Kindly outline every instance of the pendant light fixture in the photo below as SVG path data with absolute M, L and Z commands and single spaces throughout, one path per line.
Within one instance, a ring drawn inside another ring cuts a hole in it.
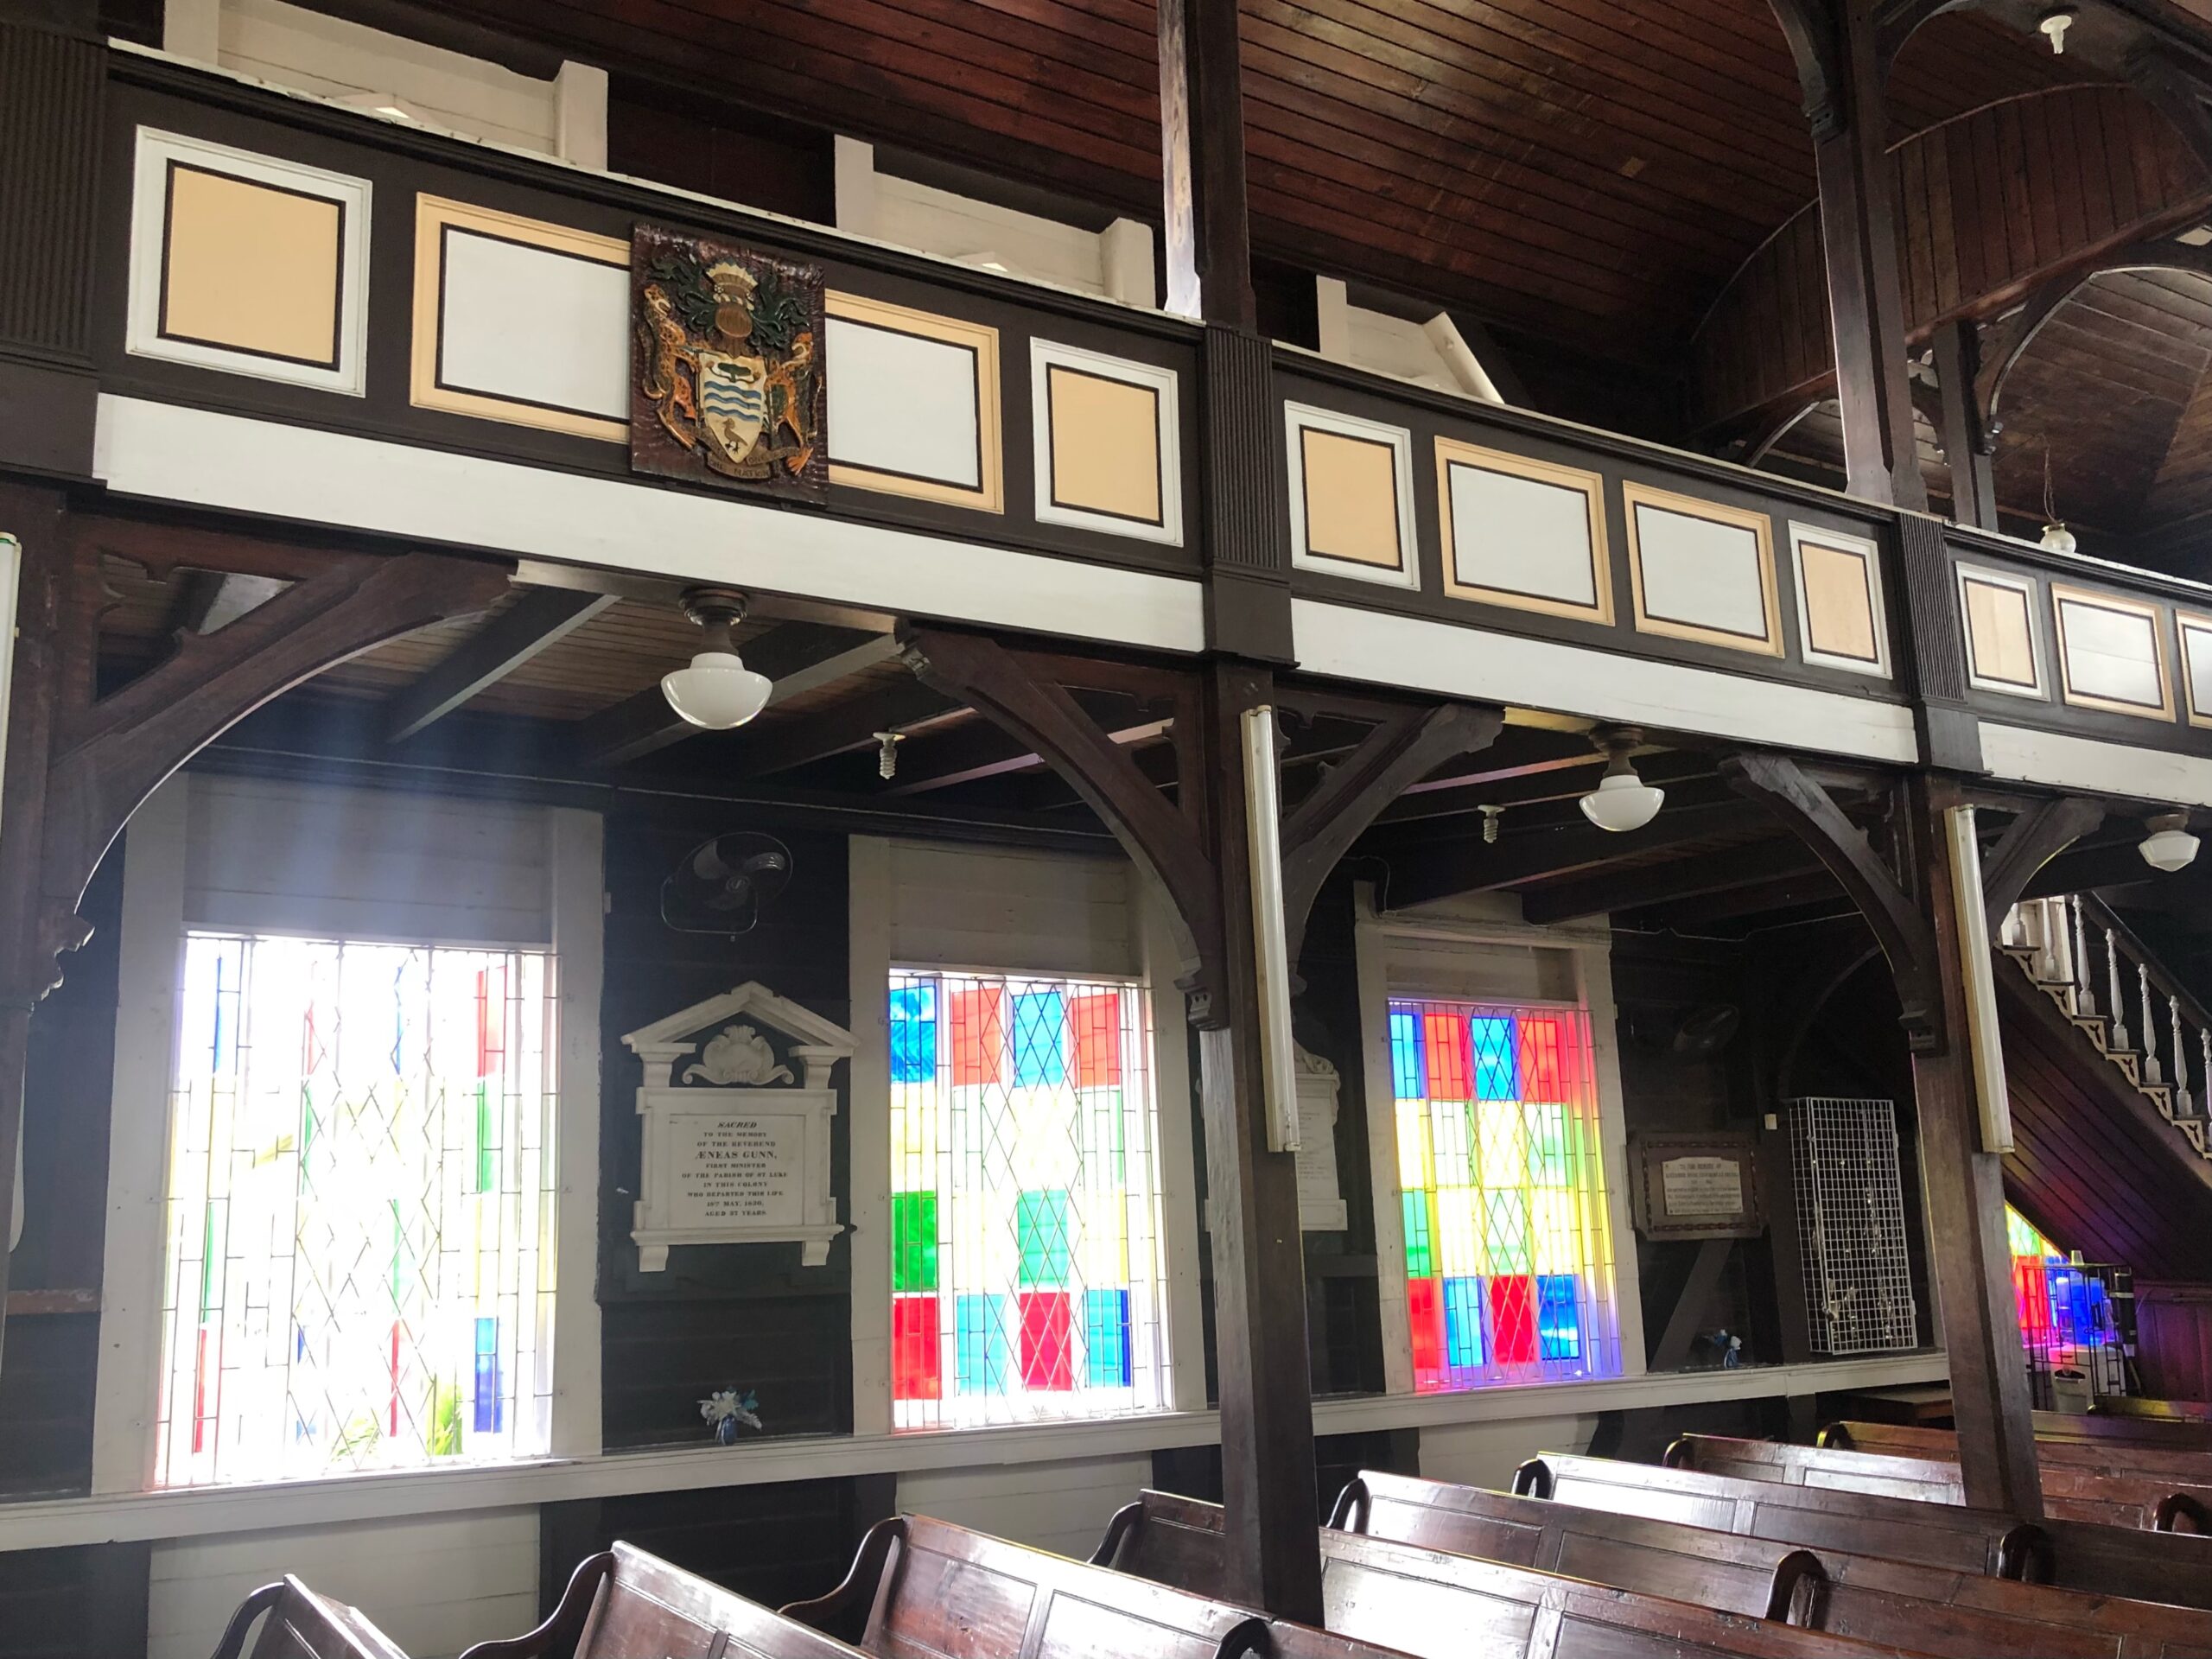
M 2153 868 L 2170 873 L 2183 868 L 2193 861 L 2199 849 L 2199 838 L 2187 830 L 2188 817 L 2186 812 L 2174 811 L 2154 815 L 2146 821 L 2150 833 L 2139 846 L 2142 856 Z
M 2056 512 L 2053 489 L 2050 447 L 2047 440 L 2044 446 L 2044 501 L 2046 522 L 2039 543 L 2044 550 L 2063 554 L 2072 554 L 2077 550 L 2077 539 Z
M 758 715 L 770 698 L 773 683 L 766 677 L 746 668 L 732 641 L 732 630 L 746 613 L 745 596 L 728 588 L 699 587 L 684 590 L 681 601 L 687 613 L 705 630 L 704 649 L 693 656 L 688 666 L 664 676 L 660 687 L 672 710 L 686 722 L 708 729 L 722 730 L 741 727 Z
M 1591 823 L 1611 832 L 1628 832 L 1649 823 L 1663 805 L 1664 790 L 1644 784 L 1630 764 L 1630 755 L 1643 741 L 1640 728 L 1615 727 L 1593 730 L 1592 737 L 1609 755 L 1606 771 L 1596 790 L 1580 798 L 1580 808 Z

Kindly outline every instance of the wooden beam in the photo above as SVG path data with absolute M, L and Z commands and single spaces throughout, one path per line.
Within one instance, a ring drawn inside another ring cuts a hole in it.
M 1978 327 L 1971 320 L 1958 319 L 1936 327 L 1933 344 L 1940 401 L 1938 429 L 1952 480 L 1952 518 L 1961 524 L 1994 531 L 2000 529 L 1994 495 L 1992 443 L 1977 389 L 1980 348 Z
M 391 695 L 385 701 L 386 742 L 401 743 L 444 717 L 616 603 L 613 597 L 556 588 L 526 589 L 519 599 L 416 680 Z
M 2037 802 L 2016 816 L 1983 861 L 1982 876 L 1988 929 L 1994 939 L 2006 915 L 2025 893 L 2031 881 L 2057 855 L 2102 825 L 2106 813 L 2102 804 L 2092 800 L 2069 798 Z
M 754 638 L 742 651 L 748 665 L 774 681 L 767 708 L 840 682 L 894 657 L 898 648 L 893 636 L 801 622 L 785 623 Z M 677 715 L 657 684 L 576 723 L 578 760 L 589 766 L 620 766 L 702 733 Z
M 1491 891 L 1599 870 L 1625 857 L 1756 828 L 1762 823 L 1756 810 L 1738 799 L 1699 805 L 1670 806 L 1643 829 L 1624 833 L 1606 831 L 1587 823 L 1578 811 L 1557 823 L 1516 831 L 1508 817 L 1506 831 L 1494 845 L 1471 835 L 1411 843 L 1382 851 L 1390 868 L 1385 896 L 1389 908 L 1402 908 L 1471 893 Z
M 1522 916 L 1532 924 L 1550 925 L 1592 916 L 1647 909 L 1656 906 L 1748 887 L 1778 877 L 1799 875 L 1815 866 L 1813 855 L 1789 836 L 1776 837 L 1669 863 L 1604 869 L 1583 878 L 1529 887 L 1522 892 Z
M 1256 330 L 1256 311 L 1250 272 L 1250 241 L 1241 84 L 1241 49 L 1236 0 L 1160 0 L 1157 9 L 1167 310 L 1248 333 Z
M 1289 961 L 1295 969 L 1310 912 L 1319 888 L 1352 843 L 1402 791 L 1454 756 L 1486 749 L 1504 726 L 1503 709 L 1448 702 L 1428 709 L 1408 709 L 1377 723 L 1351 753 L 1329 769 L 1285 819 L 1282 828 L 1283 880 Z
M 874 746 L 880 731 L 903 732 L 957 714 L 959 703 L 930 686 L 909 681 L 889 681 L 847 702 L 766 728 L 747 729 L 731 734 L 720 763 L 745 776 L 757 778 L 790 771 L 840 754 Z
M 900 756 L 895 780 L 880 793 L 893 797 L 912 796 L 1043 767 L 1044 757 L 1011 743 L 986 722 L 949 737 L 918 757 Z M 1152 744 L 1168 734 L 1172 719 L 1158 719 L 1104 723 L 1101 726 L 1109 741 L 1129 747 Z

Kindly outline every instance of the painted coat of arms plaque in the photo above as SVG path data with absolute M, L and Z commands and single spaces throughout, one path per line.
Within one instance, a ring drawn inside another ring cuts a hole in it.
M 823 287 L 819 268 L 778 261 L 730 245 L 639 225 L 634 230 L 632 262 L 636 343 L 632 389 L 632 459 L 634 470 L 810 502 L 826 498 Z

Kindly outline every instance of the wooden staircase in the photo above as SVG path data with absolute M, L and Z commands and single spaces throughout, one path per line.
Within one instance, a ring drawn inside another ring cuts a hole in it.
M 2154 1108 L 2198 1159 L 2212 1160 L 2205 1097 L 2212 1076 L 2212 1019 L 2173 978 L 2117 913 L 2090 895 L 2076 895 L 2024 902 L 2007 918 L 1999 950 L 2053 1005 L 2101 1060 Z

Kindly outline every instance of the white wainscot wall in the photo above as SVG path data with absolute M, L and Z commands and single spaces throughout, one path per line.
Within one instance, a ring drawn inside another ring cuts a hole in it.
M 237 1605 L 257 1587 L 292 1573 L 319 1592 L 356 1606 L 413 1659 L 449 1659 L 480 1641 L 522 1635 L 537 1622 L 538 1511 L 522 1507 L 294 1529 L 212 1535 L 157 1544 L 152 1553 L 148 1659 L 207 1659 Z
M 1148 1454 L 1023 1465 L 916 1471 L 899 1476 L 898 1503 L 900 1510 L 921 1514 L 1081 1560 L 1096 1549 L 1112 1516 L 1152 1482 L 1152 1463 Z
M 1585 1453 L 1599 1421 L 1596 1414 L 1572 1414 L 1425 1427 L 1420 1433 L 1420 1472 L 1424 1478 L 1500 1491 L 1510 1490 L 1515 1471 L 1525 1461 L 1545 1452 Z

